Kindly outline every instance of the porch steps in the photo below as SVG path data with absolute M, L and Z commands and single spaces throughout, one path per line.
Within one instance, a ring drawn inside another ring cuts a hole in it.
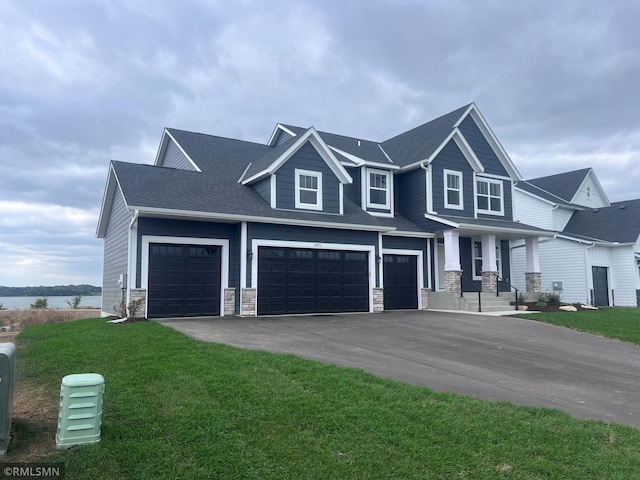
M 482 312 L 494 312 L 515 310 L 514 306 L 509 304 L 515 300 L 515 297 L 513 293 L 501 293 L 499 297 L 494 293 L 481 293 Z M 460 308 L 464 311 L 478 312 L 478 294 L 474 292 L 464 292 Z

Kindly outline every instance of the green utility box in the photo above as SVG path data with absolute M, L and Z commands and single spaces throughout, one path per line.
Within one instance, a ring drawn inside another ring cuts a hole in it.
M 16 350 L 14 343 L 1 343 L 0 346 L 0 459 L 5 458 L 10 438 L 11 430 L 13 407 L 13 396 L 15 380 Z
M 102 375 L 93 373 L 86 374 L 74 374 L 65 376 L 62 380 L 60 395 L 60 403 L 58 423 L 56 438 L 56 445 L 59 450 L 82 444 L 95 443 L 100 441 L 100 432 L 102 413 L 102 401 L 104 389 L 104 379 Z

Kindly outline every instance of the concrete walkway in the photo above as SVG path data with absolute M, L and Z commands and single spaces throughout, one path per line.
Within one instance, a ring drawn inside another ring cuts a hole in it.
M 274 352 L 290 353 L 325 362 L 361 368 L 378 375 L 440 390 L 472 395 L 489 400 L 503 400 L 526 405 L 558 408 L 578 417 L 597 419 L 640 427 L 640 347 L 633 345 L 538 322 L 508 317 L 427 311 L 403 311 L 378 314 L 348 314 L 246 318 L 228 317 L 164 320 L 160 322 L 197 339 Z

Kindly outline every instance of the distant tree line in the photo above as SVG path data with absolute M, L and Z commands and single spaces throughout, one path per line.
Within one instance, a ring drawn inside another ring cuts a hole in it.
M 102 291 L 100 287 L 85 284 L 81 285 L 42 286 L 30 287 L 14 287 L 0 286 L 0 297 L 19 296 L 36 296 L 40 297 L 55 296 L 88 296 L 101 295 Z

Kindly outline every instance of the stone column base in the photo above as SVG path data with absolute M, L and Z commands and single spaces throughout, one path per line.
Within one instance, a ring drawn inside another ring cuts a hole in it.
M 223 312 L 225 316 L 235 315 L 236 311 L 236 288 L 224 288 L 224 303 Z
M 538 293 L 542 292 L 542 286 L 541 273 L 537 272 L 525 272 L 526 286 L 526 292 L 531 293 Z
M 245 316 L 257 316 L 257 289 L 247 288 L 245 289 L 241 289 L 241 310 L 240 315 L 244 317 Z
M 146 289 L 131 289 L 130 294 L 130 301 L 132 302 L 137 301 L 141 301 L 140 305 L 135 314 L 135 317 L 146 317 Z M 127 313 L 130 314 L 129 309 L 127 305 Z
M 429 294 L 432 290 L 429 288 L 422 288 L 420 294 L 421 294 L 422 310 L 427 310 L 429 305 Z
M 444 288 L 445 292 L 450 293 L 461 293 L 461 278 L 462 270 L 444 270 Z
M 636 291 L 637 307 L 640 307 L 640 289 L 639 289 L 637 290 Z
M 482 275 L 482 292 L 489 293 L 497 293 L 497 284 L 498 272 L 494 271 L 483 271 L 481 275 Z
M 382 288 L 373 288 L 373 313 L 380 313 L 384 311 L 384 292 Z

